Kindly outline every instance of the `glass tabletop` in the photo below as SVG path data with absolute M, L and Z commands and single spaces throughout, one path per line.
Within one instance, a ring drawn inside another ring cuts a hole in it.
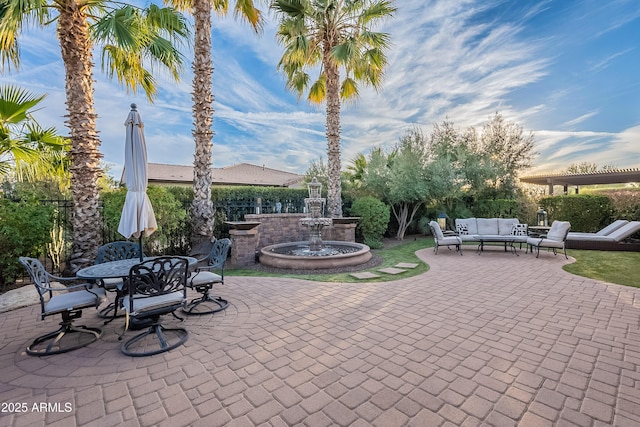
M 77 277 L 87 279 L 94 279 L 117 278 L 128 276 L 131 268 L 133 266 L 140 263 L 139 258 L 134 258 L 132 259 L 118 260 L 90 266 L 79 270 L 76 274 Z M 195 265 L 198 261 L 195 257 L 181 256 L 179 257 L 186 259 L 189 265 L 190 266 Z M 145 257 L 144 260 L 150 260 L 158 257 Z

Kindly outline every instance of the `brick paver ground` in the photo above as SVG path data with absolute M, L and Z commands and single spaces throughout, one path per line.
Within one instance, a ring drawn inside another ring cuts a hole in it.
M 205 317 L 188 317 L 183 323 L 191 333 L 187 344 L 166 354 L 134 359 L 120 354 L 116 330 L 122 327 L 121 319 L 106 327 L 100 341 L 70 353 L 41 358 L 25 355 L 24 346 L 35 336 L 57 327 L 57 320 L 39 321 L 37 305 L 0 314 L 0 425 L 31 426 L 273 426 L 299 425 L 312 427 L 337 425 L 370 426 L 467 426 L 640 425 L 640 290 L 573 276 L 563 271 L 564 257 L 545 252 L 539 258 L 521 253 L 519 258 L 496 247 L 478 255 L 469 249 L 463 256 L 445 250 L 435 257 L 431 248 L 417 252 L 432 268 L 421 276 L 382 283 L 321 283 L 281 278 L 229 277 L 219 292 L 232 302 L 226 311 Z M 100 325 L 100 320 L 88 309 L 81 320 L 88 325 Z

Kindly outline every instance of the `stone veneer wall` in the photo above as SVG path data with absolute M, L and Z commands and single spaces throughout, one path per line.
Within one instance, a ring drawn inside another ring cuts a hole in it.
M 260 222 L 258 228 L 258 235 L 256 252 L 266 246 L 274 244 L 308 240 L 309 236 L 309 230 L 300 224 L 300 219 L 307 217 L 309 215 L 302 213 L 284 214 L 249 214 L 245 215 L 245 221 L 252 222 Z M 336 224 L 336 225 L 324 228 L 322 234 L 323 240 L 331 240 L 355 242 L 355 224 Z

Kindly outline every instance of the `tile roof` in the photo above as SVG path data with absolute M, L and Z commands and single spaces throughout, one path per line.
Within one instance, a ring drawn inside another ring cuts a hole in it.
M 301 175 L 246 163 L 242 163 L 220 168 L 212 168 L 212 185 L 248 185 L 294 187 L 299 185 L 304 177 Z M 193 166 L 187 165 L 175 165 L 152 163 L 148 163 L 148 180 L 150 184 L 191 184 L 193 181 Z

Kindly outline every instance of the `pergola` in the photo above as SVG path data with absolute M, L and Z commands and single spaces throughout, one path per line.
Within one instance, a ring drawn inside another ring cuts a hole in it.
M 548 185 L 549 189 L 549 195 L 553 195 L 553 189 L 554 185 L 560 185 L 564 186 L 564 193 L 567 194 L 569 187 L 575 187 L 577 194 L 581 185 L 612 184 L 621 183 L 640 182 L 640 168 L 633 168 L 631 169 L 616 169 L 603 171 L 584 173 L 571 174 L 563 173 L 541 174 L 523 177 L 519 178 L 521 182 L 539 185 Z

